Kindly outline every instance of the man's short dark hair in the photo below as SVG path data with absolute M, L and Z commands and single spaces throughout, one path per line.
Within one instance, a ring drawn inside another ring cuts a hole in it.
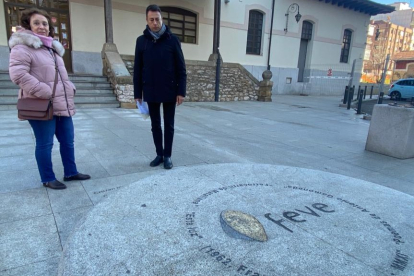
M 146 9 L 146 14 L 147 16 L 149 11 L 155 12 L 159 12 L 161 15 L 161 10 L 159 6 L 154 4 L 153 5 L 149 5 Z

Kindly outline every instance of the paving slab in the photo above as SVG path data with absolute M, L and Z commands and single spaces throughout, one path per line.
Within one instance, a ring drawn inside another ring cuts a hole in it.
M 0 224 L 0 244 L 2 248 L 7 248 L 10 250 L 0 250 L 0 271 L 31 264 L 48 259 L 59 257 L 61 254 L 61 246 L 53 215 L 45 215 L 43 216 L 7 223 Z
M 23 190 L 25 191 L 20 191 L 5 193 L 0 193 L 0 210 L 3 210 L 0 214 L 0 223 L 12 222 L 14 221 L 27 219 L 33 217 L 37 217 L 51 214 L 52 212 L 47 193 L 46 189 L 42 188 Z
M 1 185 L 0 186 L 0 193 L 6 193 L 10 192 L 36 188 L 42 187 L 39 174 L 38 169 L 28 169 L 19 171 L 13 170 L 13 167 L 9 166 L 10 169 L 4 172 L 0 172 Z
M 25 155 L 30 152 L 33 153 L 35 152 L 35 148 L 34 145 L 30 144 L 25 144 L 23 145 L 6 145 L 0 146 L 0 158 L 5 157 L 16 156 Z
M 67 241 L 59 267 L 59 275 L 275 275 L 391 275 L 406 276 L 414 274 L 413 252 L 414 238 L 414 223 L 411 216 L 414 211 L 414 197 L 373 183 L 341 175 L 301 168 L 261 164 L 239 164 L 206 165 L 175 169 L 151 176 L 119 189 L 95 206 L 75 229 Z M 246 235 L 250 237 L 266 235 L 266 241 L 242 238 Z M 231 219 L 225 214 L 235 214 Z
M 33 263 L 23 266 L 11 269 L 0 271 L 1 276 L 38 276 L 53 275 L 57 275 L 59 259 L 61 259 L 59 257 L 55 257 L 55 258 L 48 259 L 44 261 L 41 261 Z
M 88 206 L 86 207 L 82 207 L 56 213 L 55 214 L 55 218 L 62 247 L 64 246 L 68 238 L 72 232 L 75 227 L 81 220 L 93 207 L 94 206 Z M 59 265 L 56 265 L 56 270 L 58 266 Z M 56 272 L 55 274 L 52 275 L 56 275 Z
M 65 182 L 63 181 L 68 188 L 64 190 L 55 190 L 49 189 L 47 190 L 49 198 L 50 205 L 55 212 L 61 212 L 69 210 L 76 209 L 82 207 L 92 206 L 93 204 L 89 196 L 85 192 L 85 188 L 81 185 L 81 181 L 75 181 Z

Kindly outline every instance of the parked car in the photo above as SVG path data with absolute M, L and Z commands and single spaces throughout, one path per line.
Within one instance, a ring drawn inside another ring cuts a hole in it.
M 406 79 L 401 79 L 393 83 L 390 87 L 388 94 L 392 100 L 399 100 L 414 97 L 414 78 L 408 78 Z

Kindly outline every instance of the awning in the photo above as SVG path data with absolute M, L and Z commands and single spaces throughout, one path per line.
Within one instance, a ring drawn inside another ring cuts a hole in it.
M 374 15 L 388 13 L 395 11 L 395 8 L 392 6 L 380 4 L 379 3 L 367 0 L 319 0 L 319 2 L 325 2 L 325 3 L 334 5 L 348 9 L 368 14 L 372 16 Z

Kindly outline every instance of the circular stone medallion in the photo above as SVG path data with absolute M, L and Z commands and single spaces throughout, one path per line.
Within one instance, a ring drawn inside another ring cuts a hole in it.
M 84 219 L 67 242 L 59 269 L 59 275 L 247 275 L 255 276 L 294 275 L 365 275 L 414 275 L 413 257 L 414 235 L 414 197 L 365 181 L 319 171 L 290 167 L 254 164 L 220 164 L 176 169 L 138 181 L 118 191 L 96 206 Z

